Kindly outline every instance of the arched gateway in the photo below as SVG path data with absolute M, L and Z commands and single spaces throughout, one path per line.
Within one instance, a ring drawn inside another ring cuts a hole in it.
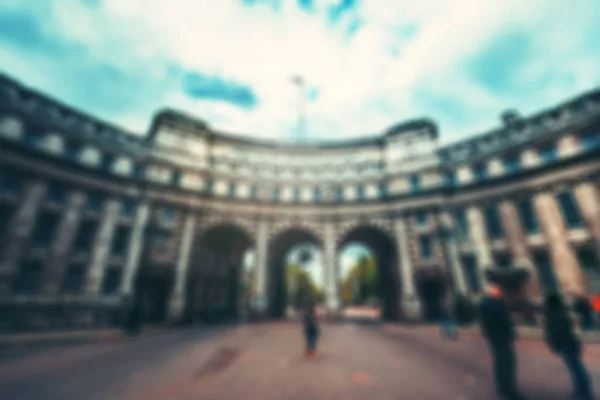
M 337 252 L 348 242 L 363 242 L 375 252 L 384 286 L 382 290 L 385 318 L 408 319 L 435 314 L 431 306 L 438 301 L 437 284 L 468 296 L 485 288 L 484 273 L 489 266 L 527 266 L 533 276 L 532 297 L 539 297 L 546 288 L 558 288 L 567 294 L 587 294 L 600 291 L 600 225 L 599 196 L 600 168 L 600 92 L 591 92 L 527 119 L 512 113 L 495 130 L 448 145 L 439 145 L 437 126 L 427 118 L 396 125 L 379 135 L 339 142 L 296 144 L 242 138 L 211 129 L 205 122 L 168 109 L 157 113 L 147 135 L 133 135 L 39 95 L 7 77 L 0 77 L 0 235 L 5 245 L 0 251 L 0 295 L 4 302 L 0 330 L 21 324 L 26 313 L 38 325 L 55 314 L 45 308 L 68 310 L 75 303 L 79 314 L 66 312 L 47 324 L 57 326 L 59 318 L 74 327 L 86 309 L 104 325 L 126 299 L 147 298 L 152 320 L 235 316 L 238 310 L 242 256 L 247 253 L 252 267 L 250 293 L 257 312 L 276 317 L 283 315 L 282 282 L 283 254 L 298 241 L 309 241 L 322 248 L 326 305 L 334 313 L 339 307 Z

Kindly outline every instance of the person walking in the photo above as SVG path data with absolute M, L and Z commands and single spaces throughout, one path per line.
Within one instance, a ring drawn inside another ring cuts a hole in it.
M 508 400 L 522 400 L 526 398 L 519 391 L 517 387 L 516 374 L 516 358 L 514 346 L 515 336 L 514 325 L 511 319 L 506 297 L 499 287 L 495 286 L 490 286 L 488 293 L 482 300 L 479 307 L 479 314 L 482 333 L 490 348 L 493 361 L 494 377 L 496 390 L 500 398 Z
M 550 294 L 546 297 L 545 304 L 545 338 L 551 350 L 561 356 L 571 376 L 575 391 L 574 398 L 580 400 L 594 400 L 592 385 L 588 373 L 582 361 L 582 347 L 580 342 L 573 330 L 573 326 L 567 310 L 561 298 L 558 294 Z
M 319 335 L 319 330 L 315 306 L 314 305 L 310 305 L 304 315 L 303 320 L 303 324 L 304 334 L 306 342 L 306 354 L 307 358 L 312 359 L 316 358 L 316 350 L 317 342 Z

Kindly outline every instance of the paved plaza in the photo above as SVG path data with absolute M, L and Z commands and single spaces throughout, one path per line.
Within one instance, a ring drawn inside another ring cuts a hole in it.
M 388 325 L 333 324 L 324 326 L 318 360 L 308 361 L 302 355 L 302 340 L 299 327 L 291 322 L 228 327 L 193 329 L 112 342 L 66 346 L 26 353 L 4 360 L 0 365 L 0 396 L 3 400 L 74 399 L 132 399 L 136 400 L 239 399 L 381 399 L 425 400 L 430 399 L 495 399 L 490 378 L 489 355 L 481 338 L 466 336 L 456 342 L 440 340 L 435 328 Z M 538 341 L 524 341 L 519 344 L 519 376 L 524 392 L 534 400 L 569 399 L 570 385 L 567 374 L 559 360 L 547 351 L 544 344 Z M 596 383 L 600 381 L 600 346 L 587 344 L 586 357 Z

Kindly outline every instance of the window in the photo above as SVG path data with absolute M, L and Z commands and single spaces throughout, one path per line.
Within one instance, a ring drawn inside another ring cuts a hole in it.
M 77 294 L 81 293 L 84 286 L 85 280 L 86 270 L 83 265 L 72 265 L 68 267 L 68 268 L 62 280 L 60 288 L 60 294 Z
M 235 184 L 234 182 L 230 182 L 228 186 L 228 196 L 230 197 L 234 197 L 235 195 Z
M 512 265 L 512 257 L 510 254 L 506 253 L 495 254 L 494 259 L 496 266 L 502 269 L 509 269 Z
M 174 186 L 180 186 L 181 182 L 181 172 L 178 170 L 173 170 L 171 176 L 171 184 Z
M 296 204 L 297 203 L 300 201 L 300 192 L 299 188 L 294 188 L 293 191 L 293 200 Z
M 534 234 L 539 233 L 539 223 L 535 209 L 533 204 L 530 199 L 526 199 L 518 202 L 516 206 L 519 217 L 523 228 L 526 234 Z
M 470 292 L 473 293 L 480 292 L 481 290 L 480 282 L 478 273 L 476 259 L 472 256 L 466 256 L 462 258 L 462 263 L 466 278 L 468 287 Z
M 417 175 L 412 175 L 410 178 L 410 187 L 412 192 L 416 192 L 420 191 L 421 187 L 420 177 Z
M 558 195 L 557 199 L 567 228 L 576 228 L 581 227 L 583 223 L 581 214 L 577 204 L 573 197 L 571 192 L 563 192 Z
M 473 180 L 477 182 L 485 180 L 487 177 L 487 166 L 483 163 L 478 163 L 473 166 Z
M 38 292 L 41 286 L 42 280 L 42 266 L 41 261 L 29 261 L 22 264 L 13 283 L 13 292 L 16 294 L 34 294 Z
M 584 133 L 581 135 L 580 139 L 582 147 L 586 150 L 592 150 L 600 148 L 600 127 L 598 127 L 597 130 Z
M 213 183 L 212 179 L 208 178 L 206 182 L 205 188 L 205 192 L 208 194 L 212 194 L 213 187 Z M 256 198 L 256 187 L 253 187 L 253 198 Z
M 32 239 L 32 245 L 35 247 L 46 247 L 50 245 L 54 237 L 60 220 L 60 215 L 53 213 L 42 213 L 38 218 L 34 233 Z
M 444 182 L 446 186 L 452 187 L 456 187 L 458 184 L 457 176 L 455 171 L 446 171 L 444 174 Z
M 484 216 L 487 235 L 492 239 L 501 239 L 504 235 L 503 229 L 499 212 L 497 206 L 489 206 L 484 209 Z
M 544 163 L 549 163 L 555 161 L 558 157 L 557 149 L 555 144 L 548 144 L 538 149 L 538 152 L 540 160 Z
M 365 200 L 365 190 L 364 185 L 360 184 L 357 188 L 357 198 L 360 202 L 361 201 Z
M 432 245 L 431 238 L 428 236 L 421 236 L 420 235 L 419 240 L 421 251 L 422 258 L 426 259 L 431 257 L 432 255 Z
M 97 222 L 88 220 L 87 221 L 83 221 L 79 227 L 76 237 L 74 245 L 74 249 L 79 252 L 88 251 L 92 248 L 98 226 Z
M 276 201 L 280 200 L 280 192 L 281 192 L 279 187 L 277 185 L 273 190 L 273 200 Z
M 512 155 L 510 156 L 505 158 L 504 161 L 504 169 L 505 173 L 510 174 L 518 172 L 521 168 L 521 161 L 519 155 Z
M 386 198 L 388 194 L 388 190 L 387 183 L 385 182 L 380 182 L 379 185 L 379 194 L 380 198 Z
M 42 135 L 36 128 L 28 127 L 24 133 L 23 137 L 23 141 L 28 145 L 34 146 L 38 144 L 42 139 Z
M 135 205 L 133 201 L 127 200 L 126 200 L 122 202 L 121 209 L 121 215 L 126 218 L 130 218 L 133 217 L 135 209 Z
M 340 186 L 336 188 L 336 193 L 337 201 L 343 201 L 344 197 L 344 192 L 343 187 Z
M 152 236 L 152 246 L 155 248 L 159 250 L 165 250 L 168 246 L 170 242 L 171 238 L 170 234 L 166 232 L 155 232 Z
M 128 242 L 130 234 L 130 228 L 123 226 L 121 226 L 116 229 L 113 239 L 112 248 L 112 254 L 118 256 L 123 256 L 128 246 Z
M 65 157 L 73 161 L 77 161 L 82 147 L 80 143 L 69 139 L 65 139 L 64 144 L 64 153 Z
M 250 198 L 252 199 L 256 199 L 257 197 L 257 187 L 253 185 L 250 190 Z
M 428 223 L 428 214 L 424 211 L 418 211 L 416 215 L 416 220 L 418 225 L 421 226 L 426 226 Z
M 583 246 L 585 247 L 578 248 L 576 252 L 577 258 L 580 266 L 583 271 L 589 274 L 600 274 L 600 262 L 598 258 L 598 254 L 592 246 Z
M 65 186 L 61 184 L 52 184 L 48 189 L 47 196 L 46 194 L 47 201 L 53 204 L 62 204 L 65 202 L 67 194 L 67 190 Z
M 318 188 L 314 188 L 313 194 L 313 198 L 315 202 L 319 202 L 320 200 L 320 189 Z
M 143 179 L 144 177 L 145 172 L 144 167 L 143 165 L 136 163 L 134 163 L 132 169 L 132 177 L 135 179 Z
M 118 291 L 121 280 L 122 272 L 120 268 L 111 268 L 107 269 L 104 275 L 102 285 L 102 294 L 107 295 L 114 294 Z
M 454 216 L 455 220 L 455 227 L 457 234 L 458 238 L 462 239 L 466 239 L 469 234 L 469 227 L 467 218 L 466 213 L 464 210 L 457 211 Z
M 115 159 L 114 155 L 105 153 L 101 155 L 100 164 L 100 168 L 105 171 L 109 171 L 110 172 L 112 170 Z
M 169 223 L 173 222 L 175 216 L 175 212 L 172 208 L 168 207 L 164 207 L 162 210 L 161 215 L 161 220 L 166 223 Z
M 87 198 L 87 206 L 88 210 L 93 211 L 101 211 L 103 203 L 104 203 L 104 196 L 101 194 L 97 192 L 89 192 Z
M 17 175 L 14 171 L 4 170 L 0 177 L 0 181 L 2 193 L 6 195 L 10 195 L 14 196 L 19 195 L 22 190 L 23 186 L 23 182 L 21 178 L 17 176 Z

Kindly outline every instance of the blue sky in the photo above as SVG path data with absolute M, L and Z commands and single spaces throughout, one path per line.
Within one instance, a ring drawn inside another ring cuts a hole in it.
M 141 134 L 147 129 L 152 113 L 165 105 L 202 118 L 216 129 L 255 137 L 295 139 L 298 93 L 290 78 L 299 73 L 307 81 L 308 139 L 342 139 L 380 133 L 397 122 L 425 115 L 438 121 L 443 141 L 452 141 L 496 126 L 501 111 L 513 107 L 525 114 L 553 105 L 579 93 L 600 86 L 600 3 L 596 0 L 446 0 L 400 1 L 396 0 L 86 0 L 3 0 L 0 4 L 0 71 L 85 111 Z

